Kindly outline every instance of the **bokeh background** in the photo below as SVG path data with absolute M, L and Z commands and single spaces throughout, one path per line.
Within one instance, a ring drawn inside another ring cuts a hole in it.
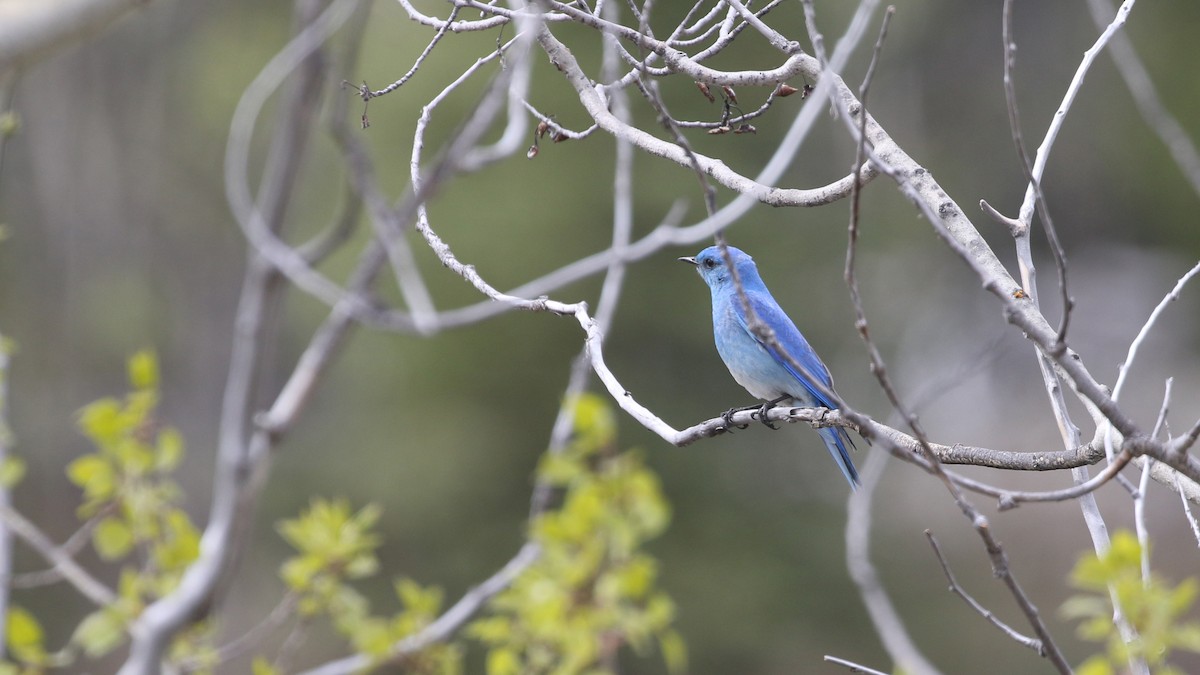
M 196 521 L 207 513 L 218 413 L 246 247 L 223 198 L 222 161 L 230 117 L 243 88 L 290 35 L 291 5 L 281 1 L 160 2 L 130 15 L 107 32 L 22 71 L 13 94 L 23 127 L 7 144 L 0 178 L 0 217 L 10 236 L 0 246 L 0 330 L 19 344 L 11 372 L 11 423 L 30 471 L 15 492 L 16 505 L 59 541 L 74 531 L 79 496 L 63 475 L 68 460 L 90 449 L 72 425 L 76 410 L 98 397 L 124 392 L 124 359 L 151 346 L 163 360 L 164 418 L 182 429 L 190 450 L 180 476 Z M 230 636 L 254 624 L 284 591 L 275 569 L 289 550 L 273 528 L 318 494 L 383 505 L 383 575 L 364 587 L 379 610 L 394 609 L 389 578 L 404 575 L 444 587 L 451 599 L 504 563 L 521 544 L 533 469 L 546 441 L 581 333 L 572 319 L 512 313 L 430 338 L 358 330 L 278 455 L 227 615 Z M 690 647 L 691 673 L 842 673 L 820 659 L 830 653 L 884 669 L 889 665 L 845 569 L 843 536 L 847 490 L 814 433 L 797 425 L 773 433 L 760 427 L 676 449 L 622 417 L 621 444 L 643 448 L 674 508 L 671 530 L 651 545 Z M 1005 323 L 997 305 L 884 179 L 864 194 L 860 271 L 868 314 L 894 377 L 936 440 L 1027 450 L 1060 448 L 1030 344 Z M 1070 340 L 1098 378 L 1112 383 L 1128 344 L 1155 304 L 1200 255 L 1197 195 L 1142 120 L 1110 60 L 1099 59 L 1058 141 L 1044 186 L 1069 258 L 1075 312 Z M 869 100 L 873 114 L 973 218 L 1003 260 L 1013 261 L 1011 239 L 975 209 L 980 198 L 1014 214 L 1025 188 L 1003 105 L 1000 1 L 900 3 Z M 520 156 L 450 184 L 430 204 L 434 228 L 495 286 L 506 289 L 608 245 L 613 140 L 597 133 L 585 141 L 544 145 L 535 161 Z M 876 496 L 872 557 L 917 642 L 945 672 L 1051 672 L 1047 663 L 1005 638 L 950 593 L 921 532 L 937 533 L 963 585 L 1000 616 L 1024 630 L 1015 605 L 993 578 L 979 540 L 935 480 L 893 461 Z M 607 344 L 607 362 L 637 399 L 680 428 L 749 401 L 722 366 L 711 343 L 707 290 L 675 257 L 694 254 L 702 242 L 633 265 Z M 754 254 L 769 285 L 829 364 L 846 399 L 882 420 L 891 412 L 868 371 L 842 278 L 847 207 L 837 204 L 813 210 L 756 208 L 727 232 L 731 242 Z M 1055 610 L 1071 594 L 1067 574 L 1090 543 L 1074 503 L 1026 506 L 1000 515 L 980 498 L 1023 583 L 1074 663 L 1095 652 Z M 1028 142 L 1035 146 L 1096 30 L 1084 1 L 1016 4 L 1017 86 Z M 1166 377 L 1174 377 L 1171 428 L 1186 429 L 1200 411 L 1197 330 L 1200 291 L 1190 288 L 1165 316 L 1141 354 L 1123 401 L 1144 425 L 1152 425 Z M 1200 137 L 1200 89 L 1193 41 L 1200 5 L 1184 0 L 1138 4 L 1126 28 L 1166 103 L 1193 138 Z M 403 191 L 416 114 L 436 90 L 496 43 L 491 34 L 449 37 L 403 90 L 370 104 L 371 128 L 361 132 L 392 195 Z M 381 85 L 402 76 L 431 36 L 391 2 L 374 3 L 358 67 L 335 77 Z M 687 200 L 691 221 L 703 215 L 694 174 L 655 158 L 636 158 L 636 232 L 652 229 L 676 200 Z M 1175 495 L 1153 485 L 1148 506 L 1155 567 L 1173 581 L 1196 573 L 1198 550 Z M 698 149 L 752 175 L 804 102 L 792 96 L 756 122 L 758 135 L 688 135 Z M 343 174 L 332 142 L 322 136 L 304 175 L 290 231 L 311 231 L 339 209 Z M 780 184 L 810 188 L 845 174 L 854 152 L 841 127 L 825 115 Z M 62 644 L 89 606 L 65 586 L 15 596 L 46 622 L 52 644 Z M 293 292 L 274 361 L 276 386 L 324 314 L 318 302 Z M 532 102 L 566 126 L 583 129 L 587 121 L 565 82 L 539 57 Z M 419 262 L 440 308 L 462 306 L 480 298 L 417 243 Z M 670 108 L 680 118 L 717 119 L 720 114 L 684 79 L 661 83 Z M 1068 476 L 967 471 L 994 483 L 1031 489 L 1064 486 Z M 1112 485 L 1099 495 L 1111 529 L 1133 526 L 1129 496 Z M 479 88 L 453 95 L 431 129 L 434 141 L 450 134 Z M 775 59 L 763 41 L 748 38 L 721 66 L 762 67 Z M 817 3 L 829 38 L 845 27 L 852 3 Z M 799 2 L 773 12 L 773 24 L 794 37 L 804 36 Z M 598 62 L 598 42 L 580 30 L 563 32 L 588 68 Z M 594 278 L 554 292 L 558 299 L 595 301 L 600 283 Z M 1053 267 L 1039 239 L 1042 294 L 1054 318 Z M 312 663 L 344 652 L 333 638 L 307 644 L 302 660 Z M 845 74 L 859 81 L 870 49 L 866 43 Z M 631 674 L 662 671 L 653 657 L 628 663 Z M 88 553 L 81 560 L 110 580 L 116 573 Z M 349 269 L 349 253 L 326 264 L 333 276 Z M 755 107 L 767 92 L 745 89 L 742 106 Z M 652 112 L 636 98 L 636 117 L 652 128 Z M 18 570 L 44 563 L 21 548 Z M 665 20 L 683 7 L 658 7 Z

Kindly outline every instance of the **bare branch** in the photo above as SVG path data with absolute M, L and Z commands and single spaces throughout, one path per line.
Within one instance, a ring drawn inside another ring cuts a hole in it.
M 888 674 L 848 660 L 829 655 L 824 655 L 824 661 L 844 666 L 848 668 L 853 673 L 862 673 L 866 675 L 888 675 Z
M 1030 648 L 1041 656 L 1045 656 L 1042 644 L 1040 640 L 1022 634 L 1009 626 L 965 591 L 958 583 L 936 539 L 931 531 L 927 529 L 925 534 L 946 577 L 949 584 L 949 590 L 958 596 L 985 619 L 1004 633 L 1011 639 L 1026 647 Z
M 1200 524 L 1193 513 L 1188 499 L 1185 495 L 1184 491 L 1181 487 L 1178 491 L 1180 496 L 1183 509 L 1198 545 L 1200 547 Z M 1179 473 L 1173 473 L 1177 482 L 1179 481 Z
M 493 596 L 511 584 L 514 579 L 536 560 L 541 548 L 535 543 L 526 543 L 510 561 L 491 577 L 465 594 L 449 609 L 422 630 L 400 641 L 385 658 L 389 661 L 396 662 L 437 642 L 444 640 L 472 616 Z M 379 662 L 366 654 L 357 654 L 304 671 L 298 675 L 346 675 L 357 672 Z
M 920 443 L 923 455 L 929 462 L 934 474 L 941 480 L 959 508 L 979 535 L 989 555 L 994 574 L 1003 581 L 1043 645 L 1041 652 L 1061 673 L 1071 673 L 1071 668 L 1053 640 L 1037 609 L 1009 569 L 1007 555 L 992 533 L 987 519 L 966 498 L 956 483 L 947 475 L 928 445 L 927 437 L 917 417 L 901 400 L 887 373 L 882 357 L 869 335 L 867 320 L 860 301 L 856 305 L 856 324 L 870 358 L 872 371 L 896 412 L 903 418 Z M 853 114 L 859 115 L 859 126 L 856 130 L 850 109 L 842 107 L 846 101 L 835 96 L 842 118 L 855 135 L 859 145 L 859 162 L 866 149 L 868 114 L 863 103 L 859 101 Z M 822 37 L 816 25 L 812 0 L 803 0 L 805 19 L 814 48 L 822 62 L 822 77 L 837 77 L 828 70 L 824 57 Z M 858 212 L 852 199 L 851 221 L 857 219 Z M 849 264 L 853 262 L 853 254 L 848 254 Z M 855 286 L 851 294 L 857 298 Z
M 91 602 L 101 607 L 107 606 L 116 600 L 116 594 L 93 576 L 60 547 L 55 545 L 40 529 L 7 504 L 0 504 L 0 519 L 9 530 L 32 548 L 58 571 L 62 577 Z
M 133 624 L 133 639 L 128 657 L 120 672 L 124 675 L 138 675 L 159 671 L 168 642 L 225 583 L 248 527 L 257 494 L 264 479 L 272 436 L 259 430 L 252 436 L 248 432 L 254 385 L 264 339 L 269 329 L 268 308 L 278 298 L 272 291 L 276 273 L 256 249 L 249 261 L 238 308 L 233 349 L 223 402 L 215 475 L 209 519 L 200 543 L 200 554 L 185 572 L 177 588 L 148 606 Z M 233 151 L 235 141 L 246 140 L 268 91 L 273 91 L 288 73 L 301 66 L 356 9 L 358 0 L 335 0 L 323 13 L 303 22 L 297 35 L 272 59 L 244 94 L 234 118 L 226 161 L 228 197 L 239 222 L 256 224 L 246 229 L 273 237 L 280 225 L 300 157 L 300 149 L 311 127 L 311 105 L 284 106 L 281 128 L 263 179 L 258 204 L 249 196 L 245 164 L 237 165 L 245 156 Z M 304 70 L 295 92 L 302 97 L 321 76 L 318 62 L 307 61 L 315 66 Z M 305 17 L 304 8 L 296 8 Z
M 1070 316 L 1074 303 L 1068 291 L 1065 251 L 1051 219 L 1048 206 L 1041 185 L 1041 176 L 1035 173 L 1027 152 L 1020 124 L 1020 117 L 1012 72 L 1015 62 L 1016 44 L 1012 36 L 1012 0 L 1005 0 L 1003 10 L 1002 33 L 1004 44 L 1004 85 L 1007 111 L 1013 140 L 1022 169 L 1034 196 L 1034 201 L 1049 242 L 1057 270 L 1062 303 L 1062 316 L 1057 334 L 1057 341 L 1060 345 L 1065 342 Z M 1012 231 L 1021 254 L 1029 254 L 1032 210 L 1026 218 L 1018 218 L 1019 226 Z M 1037 304 L 1037 290 L 1035 284 L 1030 284 L 1028 290 Z M 1032 270 L 1032 259 L 1021 256 L 1021 264 L 1027 263 Z M 1061 110 L 1060 115 L 1065 116 L 1065 110 Z
M 9 366 L 12 344 L 8 338 L 0 333 L 0 466 L 15 459 L 11 455 L 13 436 L 8 421 L 9 399 Z M 9 606 L 9 594 L 13 572 L 13 559 L 12 532 L 5 521 L 0 520 L 0 626 L 8 626 Z M 0 483 L 0 509 L 12 510 L 12 497 L 8 485 Z M 6 656 L 7 641 L 0 641 L 0 661 Z

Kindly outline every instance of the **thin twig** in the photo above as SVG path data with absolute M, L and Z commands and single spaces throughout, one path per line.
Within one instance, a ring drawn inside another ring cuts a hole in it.
M 1179 488 L 1179 492 L 1184 512 L 1199 547 L 1200 545 L 1200 523 L 1194 515 L 1188 500 L 1184 494 L 1183 490 Z M 1175 479 L 1178 484 L 1179 478 L 1179 474 L 1175 472 Z
M 958 583 L 947 560 L 944 555 L 937 540 L 930 530 L 926 529 L 925 534 L 946 577 L 949 584 L 949 590 L 957 595 L 979 614 L 1013 640 L 1026 647 L 1030 648 L 1041 656 L 1045 656 L 1041 641 L 1035 638 L 1027 636 L 1009 626 L 965 591 Z
M 1062 306 L 1062 316 L 1057 334 L 1057 344 L 1064 345 L 1074 302 L 1068 291 L 1065 252 L 1053 223 L 1041 184 L 1041 175 L 1035 172 L 1028 154 L 1021 129 L 1020 115 L 1015 90 L 1015 84 L 1012 71 L 1015 64 L 1016 44 L 1012 36 L 1012 0 L 1005 0 L 1003 9 L 1002 36 L 1004 43 L 1004 88 L 1011 133 L 1021 166 L 1027 180 L 1032 189 L 1036 207 L 1048 239 L 1058 275 Z M 1016 237 L 1028 245 L 1032 211 L 1027 218 L 1023 217 L 1019 220 L 1021 227 Z M 1035 287 L 1030 293 L 1036 293 Z
M 9 366 L 12 344 L 9 339 L 0 333 L 0 467 L 9 462 L 16 461 L 12 454 L 12 446 L 13 436 L 8 421 L 9 399 Z M 8 626 L 10 592 L 14 558 L 12 542 L 12 531 L 5 521 L 0 520 L 0 626 Z M 0 508 L 12 510 L 12 499 L 10 489 L 7 484 L 0 483 Z M 0 641 L 0 661 L 6 657 L 7 640 Z M 0 112 L 6 112 L 6 107 L 6 96 L 0 96 Z M 4 140 L 0 138 L 0 168 L 2 165 Z
M 498 592 L 508 587 L 515 578 L 537 559 L 540 553 L 540 546 L 531 542 L 525 544 L 511 560 L 491 577 L 467 592 L 452 606 L 432 623 L 413 635 L 403 639 L 392 648 L 387 660 L 398 662 L 430 645 L 443 640 L 461 625 Z M 379 665 L 379 661 L 365 654 L 359 654 L 329 662 L 297 675 L 346 675 L 360 671 L 371 665 Z
M 992 534 L 988 521 L 970 502 L 937 461 L 936 456 L 928 446 L 927 436 L 915 414 L 902 402 L 888 375 L 881 355 L 870 337 L 866 318 L 860 300 L 855 309 L 857 318 L 856 325 L 870 357 L 871 368 L 887 398 L 921 443 L 923 454 L 930 463 L 935 475 L 939 477 L 964 515 L 970 521 L 983 542 L 991 561 L 994 573 L 1003 581 L 1044 646 L 1043 654 L 1061 673 L 1071 673 L 1071 668 L 1053 640 L 1036 607 L 1026 594 L 1009 568 L 1007 554 Z M 823 77 L 831 75 L 823 58 L 823 39 L 816 25 L 813 0 L 803 0 L 805 18 L 811 40 L 822 66 Z M 868 113 L 860 100 L 857 112 L 860 120 L 855 140 L 859 143 L 859 162 L 867 151 L 866 121 Z M 840 113 L 848 127 L 854 130 L 854 121 L 847 110 L 841 109 Z M 853 198 L 851 219 L 856 219 L 858 215 Z M 845 102 L 835 97 L 835 104 Z
M 888 675 L 887 673 L 873 669 L 863 665 L 839 657 L 828 655 L 824 655 L 824 661 L 847 667 L 853 673 L 861 673 L 865 675 Z
M 269 309 L 279 298 L 275 290 L 276 273 L 256 248 L 251 255 L 239 300 L 229 373 L 223 397 L 213 492 L 208 523 L 201 539 L 199 557 L 188 567 L 176 589 L 149 605 L 133 623 L 133 638 L 127 660 L 119 671 L 124 675 L 139 675 L 160 670 L 168 643 L 179 630 L 197 618 L 197 609 L 209 602 L 229 576 L 248 529 L 256 497 L 265 479 L 267 453 L 253 446 L 270 446 L 270 435 L 259 430 L 249 434 L 256 378 L 265 339 L 274 324 Z M 246 180 L 245 148 L 235 147 L 238 140 L 247 140 L 265 98 L 288 74 L 308 62 L 295 92 L 302 97 L 321 76 L 320 60 L 311 58 L 331 34 L 347 20 L 358 6 L 357 0 L 336 0 L 322 13 L 301 24 L 295 37 L 268 63 L 247 89 L 235 112 L 226 159 L 227 195 L 241 224 L 256 223 L 246 229 L 274 237 L 282 223 L 285 205 L 299 168 L 300 147 L 312 127 L 313 100 L 309 98 L 306 105 L 282 106 L 282 120 L 257 200 L 250 196 Z
M 61 573 L 62 577 L 85 597 L 97 606 L 104 607 L 114 602 L 117 596 L 113 591 L 98 580 L 53 542 L 34 524 L 8 505 L 0 504 L 0 519 L 11 532 L 25 542 Z

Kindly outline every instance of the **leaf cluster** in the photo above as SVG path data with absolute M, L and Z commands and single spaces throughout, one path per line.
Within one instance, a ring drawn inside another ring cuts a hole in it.
M 368 600 L 348 582 L 373 576 L 379 571 L 379 563 L 375 553 L 382 540 L 372 530 L 382 513 L 376 505 L 369 505 L 354 513 L 345 499 L 331 500 L 317 498 L 296 518 L 283 521 L 278 525 L 279 532 L 298 553 L 282 564 L 281 577 L 296 599 L 301 620 L 321 615 L 328 617 L 337 632 L 350 641 L 355 651 L 380 661 L 388 657 L 396 643 L 424 628 L 440 614 L 443 598 L 440 588 L 424 587 L 410 579 L 401 578 L 394 583 L 394 590 L 403 609 L 392 616 L 372 615 Z M 453 644 L 431 646 L 408 658 L 406 662 L 409 672 L 454 674 L 461 672 L 461 650 Z
M 615 450 L 616 425 L 611 409 L 599 397 L 583 396 L 575 403 L 575 434 L 573 442 L 561 452 L 546 454 L 538 470 L 539 480 L 561 491 L 561 507 L 533 519 L 531 537 L 543 547 L 541 557 L 505 591 L 491 601 L 491 614 L 472 623 L 468 633 L 488 645 L 487 668 L 489 675 L 613 673 L 620 648 L 627 645 L 641 655 L 656 641 L 670 671 L 681 672 L 686 666 L 686 652 L 682 638 L 671 628 L 675 610 L 672 600 L 657 587 L 658 562 L 642 550 L 643 544 L 664 532 L 671 515 L 656 477 L 645 465 L 639 452 Z
M 66 649 L 51 653 L 46 648 L 40 626 L 33 615 L 17 607 L 10 616 L 7 637 L 12 660 L 3 667 L 12 672 L 42 672 L 45 668 L 69 665 L 80 651 L 89 658 L 101 657 L 124 643 L 129 625 L 149 603 L 173 591 L 186 568 L 199 554 L 199 532 L 182 506 L 182 492 L 170 475 L 182 461 L 185 451 L 183 437 L 175 428 L 160 424 L 155 416 L 159 401 L 159 367 L 154 353 L 145 350 L 132 356 L 126 364 L 131 391 L 122 399 L 104 398 L 85 406 L 78 415 L 78 428 L 96 449 L 72 461 L 65 469 L 68 479 L 82 490 L 83 502 L 77 511 L 97 553 L 103 560 L 121 564 L 116 601 L 87 615 L 76 628 Z M 172 645 L 172 655 L 203 663 L 211 649 L 202 625 L 181 635 Z
M 1142 578 L 1142 547 L 1135 535 L 1125 530 L 1113 535 L 1111 547 L 1103 556 L 1089 553 L 1081 557 L 1071 574 L 1071 584 L 1083 592 L 1068 599 L 1060 609 L 1064 617 L 1081 620 L 1077 631 L 1081 638 L 1106 644 L 1105 653 L 1094 656 L 1083 663 L 1077 672 L 1083 675 L 1109 675 L 1126 669 L 1131 658 L 1143 659 L 1155 674 L 1181 675 L 1181 671 L 1169 666 L 1168 661 L 1173 651 L 1181 650 L 1200 653 L 1200 622 L 1187 619 L 1199 589 L 1196 578 L 1189 578 L 1174 586 L 1155 574 Z M 1122 638 L 1114 621 L 1113 597 L 1123 613 L 1140 638 L 1127 644 Z

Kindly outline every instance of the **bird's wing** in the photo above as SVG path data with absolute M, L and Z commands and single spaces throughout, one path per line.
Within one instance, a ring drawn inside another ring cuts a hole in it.
M 752 292 L 746 295 L 755 314 L 773 330 L 777 341 L 790 356 L 803 367 L 804 372 L 798 372 L 788 360 L 775 349 L 767 345 L 749 328 L 742 302 L 739 297 L 733 297 L 732 302 L 739 324 L 782 366 L 797 379 L 818 406 L 836 410 L 836 405 L 812 384 L 812 378 L 817 378 L 827 389 L 832 389 L 832 378 L 827 368 L 791 320 L 778 305 L 771 296 Z

